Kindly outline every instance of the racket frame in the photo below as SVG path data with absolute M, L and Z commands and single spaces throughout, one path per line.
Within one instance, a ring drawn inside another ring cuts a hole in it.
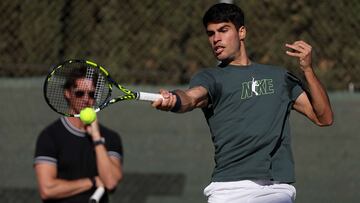
M 112 78 L 107 70 L 101 66 L 93 62 L 88 60 L 76 59 L 68 60 L 62 63 L 55 66 L 47 76 L 43 88 L 44 96 L 46 101 L 51 108 L 56 112 L 62 115 L 69 117 L 80 117 L 80 114 L 72 114 L 66 113 L 59 111 L 51 104 L 49 99 L 46 95 L 46 91 L 48 82 L 58 69 L 63 68 L 66 64 L 75 63 L 86 63 L 90 67 L 99 70 L 100 74 L 102 74 L 108 82 L 108 88 L 109 90 L 105 100 L 96 108 L 94 108 L 95 112 L 98 112 L 109 105 L 120 101 L 127 100 L 137 100 L 150 101 L 154 101 L 158 99 L 163 98 L 160 94 L 143 92 L 134 91 L 130 90 L 119 84 Z M 124 95 L 116 97 L 111 98 L 112 92 L 114 86 L 124 93 Z

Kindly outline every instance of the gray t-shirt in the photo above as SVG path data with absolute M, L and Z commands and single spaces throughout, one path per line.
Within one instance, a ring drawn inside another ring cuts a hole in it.
M 249 179 L 259 179 L 272 180 L 291 183 L 295 181 L 293 160 L 291 148 L 289 121 L 289 115 L 292 105 L 295 100 L 303 91 L 299 80 L 285 69 L 273 66 L 253 63 L 248 66 L 234 66 L 230 65 L 222 68 L 218 67 L 206 69 L 200 72 L 193 77 L 190 83 L 190 87 L 202 86 L 208 90 L 210 101 L 208 107 L 202 109 L 207 121 L 212 135 L 212 139 L 215 149 L 215 167 L 212 177 L 213 182 L 235 181 Z

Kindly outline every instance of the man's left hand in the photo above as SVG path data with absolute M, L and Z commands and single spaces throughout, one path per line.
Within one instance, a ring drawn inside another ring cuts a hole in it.
M 290 44 L 286 44 L 285 46 L 293 50 L 289 51 L 286 51 L 286 54 L 290 56 L 298 57 L 299 58 L 299 62 L 301 69 L 305 72 L 311 70 L 312 70 L 312 48 L 310 45 L 303 41 L 295 41 L 294 43 Z

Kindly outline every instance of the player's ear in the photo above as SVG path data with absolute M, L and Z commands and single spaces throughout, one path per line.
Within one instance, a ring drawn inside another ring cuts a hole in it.
M 246 37 L 246 30 L 245 26 L 241 26 L 238 31 L 239 38 L 240 40 L 244 40 Z

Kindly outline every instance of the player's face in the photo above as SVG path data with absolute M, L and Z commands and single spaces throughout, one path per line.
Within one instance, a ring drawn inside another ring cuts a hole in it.
M 75 87 L 72 87 L 70 90 L 66 90 L 65 95 L 69 103 L 71 110 L 75 113 L 79 113 L 83 108 L 88 107 L 92 107 L 95 103 L 95 88 L 93 84 L 92 80 L 84 78 L 76 80 Z
M 207 31 L 208 39 L 211 45 L 214 54 L 216 58 L 220 61 L 228 60 L 232 61 L 237 59 L 240 55 L 240 38 L 238 30 L 235 28 L 234 24 L 233 24 L 229 22 L 225 22 L 223 23 L 209 23 L 207 26 Z

